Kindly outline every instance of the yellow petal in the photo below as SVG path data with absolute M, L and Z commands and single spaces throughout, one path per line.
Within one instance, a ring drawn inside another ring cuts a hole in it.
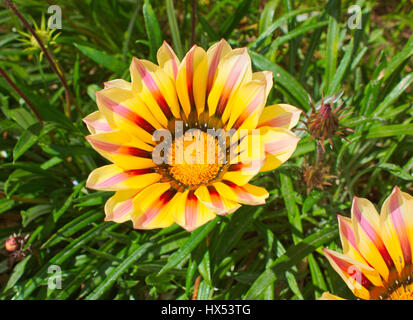
M 108 200 L 105 205 L 104 209 L 106 214 L 105 221 L 112 221 L 120 223 L 130 220 L 133 209 L 134 211 L 133 204 L 133 199 L 140 190 L 121 190 L 123 191 L 118 191 L 110 198 Z
M 207 90 L 208 94 L 211 89 L 216 76 L 216 72 L 219 64 L 222 58 L 223 57 L 232 51 L 231 47 L 225 39 L 221 39 L 221 40 L 213 45 L 207 50 L 208 64 L 208 71 Z
M 262 166 L 265 160 L 257 161 L 244 162 L 230 165 L 227 170 L 222 177 L 223 180 L 227 180 L 232 182 L 240 186 L 247 184 L 251 179 L 259 173 Z
M 228 102 L 228 105 L 224 111 L 229 113 L 229 119 L 226 128 L 228 129 L 232 128 L 239 129 L 255 129 L 259 118 L 266 101 L 266 81 L 253 80 L 241 86 Z M 225 118 L 226 114 L 222 117 Z
M 130 91 L 132 90 L 132 84 L 129 82 L 122 79 L 116 79 L 105 82 L 104 83 L 104 89 L 114 87 Z
M 356 296 L 362 299 L 366 299 L 366 300 L 370 298 L 370 291 L 373 287 L 373 285 L 369 279 L 379 279 L 380 277 L 376 270 L 344 255 L 333 251 L 328 249 L 322 249 L 325 255 L 329 261 L 331 265 L 342 278 L 346 283 L 349 288 L 354 294 Z
M 356 237 L 356 241 L 360 252 L 370 265 L 378 271 L 382 275 L 385 280 L 387 280 L 389 275 L 389 269 L 393 266 L 393 262 L 380 235 L 379 220 L 379 216 L 373 204 L 366 199 L 354 197 L 352 208 L 352 215 L 353 227 Z
M 225 112 L 225 109 L 230 98 L 235 93 L 242 83 L 250 81 L 252 76 L 251 67 L 251 62 L 246 48 L 241 48 L 233 50 L 222 58 L 217 69 L 215 79 L 208 97 L 208 101 L 209 115 L 211 116 L 215 114 L 218 118 L 222 118 L 223 124 L 227 121 L 230 113 L 229 111 Z
M 138 97 L 133 95 L 132 91 L 127 90 L 116 87 L 112 87 L 96 92 L 96 101 L 99 109 L 105 117 L 112 128 L 119 128 L 128 131 L 130 134 L 135 135 L 142 140 L 148 143 L 153 143 L 152 135 L 155 130 L 162 128 L 156 119 L 152 115 L 145 105 Z
M 146 144 L 135 137 L 130 135 L 123 131 L 115 130 L 111 132 L 92 135 L 85 137 L 95 150 L 104 157 L 118 166 L 125 170 L 132 169 L 140 169 L 153 167 L 152 154 L 153 147 Z
M 150 168 L 129 170 L 125 170 L 115 165 L 107 165 L 96 169 L 91 172 L 87 180 L 86 187 L 97 190 L 116 191 L 120 190 L 144 188 L 160 180 L 162 176 L 154 171 L 154 168 Z
M 82 121 L 86 124 L 89 131 L 92 134 L 102 133 L 112 131 L 112 129 L 116 129 L 118 128 L 114 126 L 113 128 L 110 127 L 106 119 L 100 111 L 96 111 L 83 118 Z
M 267 100 L 267 98 L 273 86 L 273 76 L 272 72 L 268 71 L 262 71 L 258 72 L 254 72 L 252 75 L 252 80 L 257 80 L 261 82 L 265 82 L 265 96 Z
M 384 202 L 381 209 L 380 220 L 380 227 L 383 239 L 384 242 L 395 264 L 400 275 L 405 265 L 411 263 L 412 251 L 411 247 L 412 245 L 411 239 L 412 225 L 411 227 L 412 220 L 411 216 L 413 211 L 411 206 L 413 202 L 411 197 L 407 194 L 403 194 L 396 186 L 392 193 Z
M 157 120 L 165 127 L 167 127 L 168 120 L 174 117 L 179 118 L 180 114 L 179 104 L 174 82 L 173 80 L 163 69 L 149 61 L 133 58 L 130 68 L 130 70 L 132 81 L 132 89 L 144 102 Z
M 239 186 L 232 182 L 223 180 L 222 182 L 217 182 L 213 184 L 213 185 L 221 196 L 229 200 L 240 203 L 250 205 L 257 205 L 264 204 L 269 195 L 267 191 L 263 188 L 251 184 L 247 184 L 243 186 Z
M 289 159 L 294 152 L 296 148 L 299 138 L 290 131 L 286 129 L 282 128 L 273 128 L 268 126 L 260 128 L 263 142 L 265 145 L 265 149 L 266 159 L 261 171 L 265 171 L 272 170 L 276 168 Z
M 176 79 L 177 74 L 180 63 L 175 53 L 168 43 L 165 40 L 162 45 L 159 49 L 157 53 L 157 58 L 159 66 L 168 74 L 171 78 Z
M 342 298 L 332 294 L 328 292 L 324 292 L 320 298 L 317 300 L 346 300 Z
M 278 127 L 287 129 L 291 129 L 296 126 L 299 120 L 300 116 L 302 112 L 301 110 L 293 106 L 286 104 L 278 104 L 274 105 L 268 106 L 263 109 L 257 128 L 266 126 L 273 127 Z
M 215 218 L 217 214 L 212 210 L 206 206 L 198 199 L 194 193 L 194 190 L 187 190 L 184 192 L 178 194 L 173 210 L 173 218 L 175 222 L 190 232 L 202 225 Z
M 147 229 L 164 228 L 173 224 L 172 214 L 170 210 L 173 205 L 173 199 L 176 194 L 176 190 L 172 189 L 169 183 L 155 183 L 145 188 L 134 198 L 133 203 L 136 209 L 133 213 L 131 217 L 135 229 Z
M 226 215 L 232 213 L 238 209 L 241 205 L 233 201 L 223 198 L 217 191 L 214 186 L 200 186 L 195 192 L 195 194 L 200 201 L 207 207 L 214 211 L 219 215 Z
M 206 52 L 201 48 L 195 45 L 194 45 L 184 58 L 179 69 L 176 81 L 176 88 L 180 102 L 187 117 L 192 109 L 196 108 L 198 116 L 204 109 L 205 105 L 206 87 L 207 83 L 208 63 Z
M 346 255 L 366 265 L 368 264 L 367 262 L 360 253 L 358 247 L 357 242 L 356 235 L 353 228 L 353 224 L 352 219 L 338 215 L 339 226 L 340 234 L 340 238 L 342 246 L 343 252 Z

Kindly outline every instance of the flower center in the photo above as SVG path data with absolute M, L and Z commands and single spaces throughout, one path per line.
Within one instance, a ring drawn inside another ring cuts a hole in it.
M 216 138 L 199 130 L 195 132 L 192 140 L 175 140 L 172 145 L 172 163 L 168 169 L 170 175 L 179 182 L 187 186 L 191 186 L 205 184 L 216 178 L 220 172 L 223 165 L 222 160 L 221 149 Z
M 393 300 L 413 300 L 413 283 L 408 283 L 410 284 L 402 284 L 391 293 L 389 295 L 388 299 Z
M 382 291 L 378 297 L 378 299 L 385 300 L 413 300 L 413 266 L 404 267 L 409 271 L 403 270 L 403 274 L 406 274 L 402 279 L 397 275 L 390 275 L 391 278 L 396 279 L 392 284 L 386 284 L 384 291 Z M 391 272 L 397 272 L 396 270 Z

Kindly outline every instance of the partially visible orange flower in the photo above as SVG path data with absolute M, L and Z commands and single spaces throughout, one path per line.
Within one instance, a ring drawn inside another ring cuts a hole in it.
M 413 196 L 403 192 L 396 186 L 389 197 L 383 203 L 380 216 L 377 212 L 374 205 L 366 199 L 355 197 L 353 201 L 351 219 L 339 215 L 338 217 L 343 254 L 327 249 L 323 250 L 330 263 L 343 279 L 357 298 L 372 300 L 386 299 L 391 300 L 413 300 L 413 267 L 412 263 L 413 247 Z M 321 299 L 334 299 L 339 298 L 329 293 L 324 293 Z
M 258 172 L 276 169 L 292 155 L 299 139 L 290 130 L 297 124 L 301 111 L 293 106 L 282 104 L 265 107 L 267 97 L 272 87 L 272 73 L 267 71 L 253 73 L 247 48 L 232 49 L 224 39 L 206 50 L 194 45 L 181 62 L 166 41 L 157 53 L 158 65 L 146 60 L 133 58 L 130 68 L 131 82 L 118 79 L 106 83 L 104 89 L 96 93 L 98 110 L 84 119 L 91 133 L 87 138 L 93 148 L 112 163 L 92 171 L 87 181 L 87 188 L 117 192 L 107 202 L 105 208 L 106 220 L 120 222 L 132 220 L 135 229 L 148 229 L 168 227 L 175 222 L 190 232 L 219 215 L 225 215 L 238 209 L 242 204 L 257 205 L 265 203 L 268 193 L 265 189 L 248 183 Z M 198 162 L 198 151 L 192 148 L 195 141 L 186 139 L 188 133 L 193 135 L 202 147 L 213 151 L 214 156 L 208 162 L 201 156 Z M 156 137 L 163 129 L 171 134 L 170 144 L 165 134 L 163 141 Z M 186 155 L 196 153 L 196 162 L 181 158 L 179 151 Z M 221 132 L 219 136 L 211 136 L 209 129 Z M 161 158 L 169 158 L 170 162 L 156 161 Z M 223 145 L 221 135 L 225 137 Z

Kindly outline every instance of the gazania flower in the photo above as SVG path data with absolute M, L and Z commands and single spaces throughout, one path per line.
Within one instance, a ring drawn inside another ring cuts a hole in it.
M 168 227 L 175 222 L 186 229 L 191 231 L 219 215 L 225 215 L 238 209 L 242 204 L 253 205 L 263 204 L 268 196 L 266 189 L 248 183 L 258 172 L 275 169 L 288 159 L 295 150 L 298 138 L 289 130 L 298 123 L 300 111 L 294 107 L 286 104 L 274 105 L 264 108 L 268 94 L 273 85 L 271 72 L 252 72 L 250 58 L 245 48 L 232 49 L 226 41 L 222 40 L 206 50 L 194 45 L 181 62 L 166 41 L 157 53 L 158 65 L 146 60 L 133 58 L 130 68 L 131 83 L 121 80 L 108 81 L 103 90 L 96 92 L 98 110 L 84 119 L 91 133 L 87 138 L 93 148 L 112 163 L 92 171 L 86 184 L 91 189 L 116 191 L 105 205 L 106 220 L 121 222 L 132 220 L 135 229 L 147 229 Z M 206 149 L 209 157 L 205 157 L 199 149 Z
M 413 245 L 413 197 L 395 187 L 392 193 L 384 202 L 379 215 L 371 202 L 366 199 L 354 198 L 352 206 L 352 215 L 351 219 L 342 216 L 338 216 L 341 240 L 343 249 L 343 254 L 324 248 L 324 253 L 333 267 L 346 282 L 348 286 L 356 296 L 362 299 L 376 300 L 380 299 L 401 300 L 413 300 L 413 267 L 412 263 Z M 326 292 L 321 299 L 333 299 L 338 298 Z

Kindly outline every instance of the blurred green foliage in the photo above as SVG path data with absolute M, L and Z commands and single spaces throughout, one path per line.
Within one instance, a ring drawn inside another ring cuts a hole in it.
M 192 26 L 192 1 L 152 0 L 81 0 L 65 1 L 15 0 L 14 4 L 30 23 L 35 20 L 38 25 L 52 3 L 61 6 L 62 28 L 48 47 L 66 80 L 72 100 L 65 95 L 65 89 L 45 58 L 40 59 L 40 50 L 30 46 L 29 32 L 4 3 L 0 4 L 0 66 L 42 117 L 40 122 L 24 100 L 4 78 L 0 77 L 0 243 L 15 231 L 30 235 L 31 253 L 9 270 L 5 253 L 0 260 L 1 299 L 192 299 L 196 280 L 200 277 L 197 299 L 315 299 L 327 290 L 346 297 L 351 297 L 344 283 L 328 264 L 320 249 L 326 247 L 340 250 L 336 214 L 349 216 L 352 195 L 368 198 L 379 206 L 395 184 L 413 194 L 413 72 L 412 2 L 404 0 L 388 2 L 371 0 L 347 1 L 240 0 L 197 0 L 196 25 Z M 85 189 L 85 181 L 91 170 L 106 163 L 83 138 L 88 133 L 80 118 L 96 110 L 94 92 L 110 79 L 129 79 L 129 64 L 133 56 L 153 60 L 162 41 L 169 41 L 181 59 L 191 45 L 191 36 L 204 49 L 224 36 L 234 47 L 247 46 L 255 69 L 273 71 L 274 85 L 267 104 L 280 102 L 293 104 L 306 112 L 310 112 L 309 93 L 317 103 L 322 95 L 339 97 L 338 101 L 351 108 L 340 124 L 355 130 L 346 136 L 351 142 L 334 137 L 332 150 L 327 143 L 324 164 L 332 178 L 328 187 L 307 186 L 304 180 L 305 168 L 311 167 L 316 155 L 316 144 L 305 131 L 296 131 L 301 140 L 292 159 L 275 171 L 257 176 L 253 183 L 266 187 L 271 193 L 266 205 L 258 207 L 245 206 L 232 215 L 220 217 L 191 233 L 174 226 L 163 230 L 136 231 L 130 223 L 118 224 L 104 221 L 103 205 L 111 193 Z M 48 289 L 49 266 L 55 264 L 62 268 L 62 289 Z M 361 28 L 350 29 L 348 7 L 355 4 L 361 7 Z M 70 118 L 66 106 L 69 102 Z

